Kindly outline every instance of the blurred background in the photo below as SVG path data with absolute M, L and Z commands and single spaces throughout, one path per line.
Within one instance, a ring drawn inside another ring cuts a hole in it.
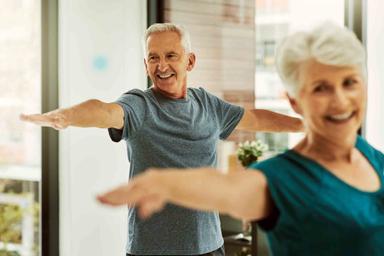
M 149 84 L 145 74 L 141 41 L 144 30 L 155 22 L 172 22 L 182 24 L 190 31 L 193 51 L 197 54 L 196 68 L 189 75 L 189 87 L 201 86 L 225 100 L 249 108 L 262 108 L 293 115 L 274 65 L 275 46 L 280 39 L 295 30 L 308 28 L 326 20 L 349 27 L 366 46 L 368 57 L 368 105 L 367 116 L 360 133 L 380 150 L 384 151 L 384 118 L 383 112 L 384 84 L 384 51 L 381 47 L 384 43 L 384 2 L 363 0 L 126 0 L 0 0 L 0 255 L 6 251 L 22 256 L 55 255 L 73 256 L 88 255 L 123 255 L 127 234 L 126 209 L 111 209 L 102 207 L 93 199 L 97 193 L 127 180 L 129 167 L 124 143 L 115 144 L 110 142 L 107 131 L 99 129 L 68 129 L 59 133 L 20 122 L 18 118 L 20 113 L 38 113 L 75 104 L 90 98 L 112 101 L 124 92 L 134 88 L 146 89 Z M 300 140 L 302 134 L 241 133 L 236 131 L 229 140 L 219 144 L 219 168 L 227 172 L 239 142 L 260 139 L 269 145 L 269 156 L 285 150 Z M 222 215 L 222 231 L 226 238 L 227 255 L 250 255 L 255 241 L 251 242 L 248 236 L 241 236 L 244 232 L 242 222 Z M 268 248 L 263 235 L 259 229 L 256 247 L 259 255 L 268 255 Z

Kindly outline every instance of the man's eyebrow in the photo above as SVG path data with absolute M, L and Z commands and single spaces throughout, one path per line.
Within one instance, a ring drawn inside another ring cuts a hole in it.
M 147 54 L 147 58 L 150 57 L 154 57 L 158 56 L 156 53 L 150 52 Z

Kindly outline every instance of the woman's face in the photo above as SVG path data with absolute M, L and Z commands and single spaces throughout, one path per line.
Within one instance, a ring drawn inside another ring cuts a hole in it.
M 326 65 L 320 63 L 313 60 L 309 60 L 300 66 L 299 79 L 301 88 L 296 97 L 291 99 L 291 103 L 296 112 L 302 115 L 306 126 L 307 132 L 316 135 L 330 139 L 354 138 L 362 122 L 365 113 L 366 93 L 366 88 L 360 70 L 356 67 L 341 67 Z

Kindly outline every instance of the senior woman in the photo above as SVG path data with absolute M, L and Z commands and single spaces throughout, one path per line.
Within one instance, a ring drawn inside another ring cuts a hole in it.
M 309 32 L 300 32 L 287 37 L 281 44 L 277 53 L 277 68 L 289 94 L 289 100 L 294 111 L 302 116 L 305 127 L 305 137 L 293 149 L 250 167 L 256 171 L 246 171 L 224 174 L 208 168 L 186 170 L 182 172 L 171 170 L 152 170 L 134 179 L 129 183 L 98 197 L 101 202 L 112 205 L 135 204 L 143 218 L 148 217 L 161 209 L 166 202 L 203 210 L 217 210 L 239 218 L 251 220 L 262 220 L 259 225 L 266 230 L 271 250 L 276 255 L 384 255 L 384 189 L 382 185 L 384 181 L 384 155 L 357 134 L 365 114 L 366 100 L 366 65 L 364 49 L 354 34 L 346 29 L 326 23 Z

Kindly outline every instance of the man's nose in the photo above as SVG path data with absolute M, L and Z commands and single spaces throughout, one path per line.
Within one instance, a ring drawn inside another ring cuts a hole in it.
M 158 69 L 160 72 L 164 72 L 167 71 L 168 67 L 168 64 L 166 60 L 162 59 L 161 58 L 158 65 Z

